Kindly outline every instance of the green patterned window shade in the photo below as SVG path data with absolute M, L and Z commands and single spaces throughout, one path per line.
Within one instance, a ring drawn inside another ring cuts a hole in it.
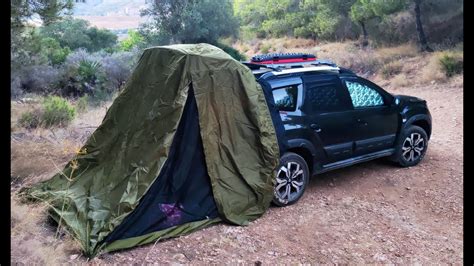
M 375 89 L 371 88 L 366 85 L 357 82 L 349 81 L 345 81 L 347 87 L 353 104 L 354 108 L 363 107 L 380 106 L 384 104 L 383 98 Z

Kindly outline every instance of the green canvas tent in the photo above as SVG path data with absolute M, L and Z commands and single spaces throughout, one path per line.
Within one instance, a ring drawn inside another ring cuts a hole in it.
M 51 209 L 51 216 L 66 227 L 81 244 L 85 254 L 92 257 L 103 251 L 109 251 L 127 248 L 187 233 L 221 220 L 240 225 L 244 225 L 262 215 L 269 206 L 273 196 L 273 170 L 277 167 L 279 156 L 277 140 L 269 109 L 262 91 L 250 70 L 216 47 L 207 44 L 162 46 L 146 49 L 125 88 L 110 107 L 102 123 L 88 140 L 79 154 L 67 164 L 64 170 L 51 178 L 26 190 L 27 197 L 49 202 Z

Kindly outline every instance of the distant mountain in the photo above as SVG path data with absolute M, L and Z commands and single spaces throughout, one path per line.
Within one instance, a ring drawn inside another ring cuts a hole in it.
M 147 7 L 147 1 L 149 4 L 150 0 L 84 0 L 76 0 L 74 5 L 73 12 L 74 16 L 123 16 L 139 16 L 140 10 Z
M 147 8 L 151 0 L 75 0 L 73 11 L 73 16 L 79 18 L 87 20 L 94 26 L 101 28 L 106 28 L 112 30 L 120 35 L 126 33 L 128 29 L 133 29 L 138 27 L 140 23 L 146 22 L 146 18 L 140 16 L 140 10 Z

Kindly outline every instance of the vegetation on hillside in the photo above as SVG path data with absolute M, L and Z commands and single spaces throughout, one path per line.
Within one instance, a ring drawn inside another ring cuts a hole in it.
M 435 63 L 446 78 L 462 72 L 462 53 L 456 52 L 463 39 L 463 0 L 457 0 L 283 0 L 186 0 L 178 1 L 168 0 L 151 2 L 141 15 L 150 18 L 136 30 L 130 30 L 128 38 L 119 42 L 116 35 L 108 30 L 91 27 L 87 21 L 71 18 L 70 11 L 75 2 L 68 0 L 42 1 L 38 0 L 14 0 L 11 6 L 11 31 L 12 35 L 11 58 L 11 92 L 13 99 L 31 93 L 45 96 L 54 95 L 65 97 L 72 101 L 81 100 L 81 109 L 87 109 L 87 105 L 96 105 L 104 102 L 121 89 L 131 72 L 142 49 L 156 45 L 205 42 L 218 46 L 237 60 L 242 60 L 256 53 L 291 51 L 292 47 L 316 47 L 322 43 L 338 41 L 352 42 L 349 53 L 335 54 L 325 57 L 361 73 L 379 73 L 387 78 L 400 75 L 401 62 L 389 62 L 376 56 L 372 52 L 375 47 L 408 46 L 417 45 L 418 51 L 412 52 L 451 50 L 441 55 L 436 54 Z M 44 24 L 34 27 L 29 21 L 34 16 L 39 17 Z M 325 53 L 312 48 L 300 51 L 305 52 Z M 31 115 L 33 125 L 38 119 Z M 399 60 L 396 53 L 391 60 Z
M 430 42 L 452 44 L 463 40 L 462 26 L 463 0 L 389 0 L 385 1 L 371 0 L 234 0 L 234 11 L 241 23 L 241 36 L 249 39 L 257 37 L 262 38 L 287 36 L 292 37 L 311 38 L 315 40 L 327 40 L 332 41 L 362 38 L 365 43 L 369 38 L 376 43 L 392 45 L 411 41 L 416 42 Z M 419 41 L 419 31 L 424 35 L 426 40 Z M 443 26 L 438 22 L 444 21 Z M 420 22 L 418 26 L 418 17 Z
M 74 19 L 68 15 L 75 0 L 12 0 L 11 5 L 11 188 L 12 192 L 11 205 L 12 262 L 28 264 L 88 263 L 81 256 L 79 244 L 60 226 L 53 226 L 46 218 L 47 206 L 41 204 L 23 205 L 15 193 L 23 186 L 45 180 L 62 169 L 77 153 L 101 122 L 113 98 L 121 89 L 128 78 L 143 49 L 150 46 L 176 43 L 205 42 L 216 44 L 236 59 L 248 58 L 258 53 L 285 52 L 302 52 L 315 53 L 320 58 L 329 59 L 370 79 L 392 92 L 426 96 L 438 125 L 453 124 L 449 131 L 438 129 L 434 146 L 445 146 L 430 158 L 439 168 L 425 171 L 432 182 L 432 174 L 449 176 L 453 171 L 438 163 L 445 150 L 462 140 L 462 135 L 455 134 L 462 125 L 462 109 L 456 108 L 447 117 L 446 106 L 459 107 L 458 102 L 462 97 L 463 69 L 463 0 L 406 0 L 400 1 L 354 0 L 204 0 L 156 1 L 144 15 L 152 17 L 150 22 L 129 33 L 128 37 L 120 42 L 110 31 L 91 27 L 86 21 Z M 389 252 L 398 261 L 416 262 L 416 256 L 427 258 L 443 242 L 450 247 L 435 258 L 463 258 L 456 246 L 456 237 L 449 243 L 442 239 L 430 246 L 426 244 L 424 252 L 411 253 L 419 244 L 406 233 L 409 253 Z M 140 251 L 99 258 L 94 263 L 130 263 L 133 257 L 140 263 L 147 263 L 148 253 L 153 253 L 154 245 L 149 251 L 145 248 Z M 204 259 L 218 253 L 206 254 L 209 249 L 204 240 L 193 242 Z M 264 245 L 256 248 L 252 246 L 252 254 L 261 258 L 267 256 L 268 248 Z M 370 262 L 388 249 L 376 253 L 372 248 L 365 253 Z M 33 26 L 28 19 L 37 15 L 43 22 L 43 26 Z M 175 261 L 175 253 L 169 251 L 170 260 L 163 261 L 155 254 L 152 260 L 167 263 Z M 297 260 L 294 255 L 281 256 L 272 251 L 275 259 Z M 351 253 L 332 249 L 328 256 Z M 403 192 L 407 179 L 401 175 Z M 204 232 L 220 235 L 219 230 Z M 407 222 L 405 209 L 401 220 Z M 229 250 L 233 249 L 234 242 L 230 241 Z M 419 52 L 433 49 L 433 53 Z M 422 235 L 420 239 L 433 240 Z M 436 197 L 426 201 L 431 204 Z M 387 189 L 393 190 L 392 182 Z M 438 217 L 449 217 L 442 213 Z M 444 193 L 441 198 L 446 202 Z

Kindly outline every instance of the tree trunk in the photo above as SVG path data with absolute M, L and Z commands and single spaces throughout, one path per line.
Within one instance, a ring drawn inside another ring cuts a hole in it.
M 415 4 L 415 8 L 414 8 L 416 20 L 416 29 L 418 33 L 418 37 L 420 49 L 421 51 L 432 52 L 434 51 L 428 46 L 428 45 L 421 21 L 421 15 L 420 6 L 421 0 L 414 0 Z
M 363 47 L 367 46 L 368 44 L 368 35 L 365 25 L 366 24 L 362 21 L 358 22 L 360 23 L 362 30 L 363 34 L 363 38 L 361 43 Z

